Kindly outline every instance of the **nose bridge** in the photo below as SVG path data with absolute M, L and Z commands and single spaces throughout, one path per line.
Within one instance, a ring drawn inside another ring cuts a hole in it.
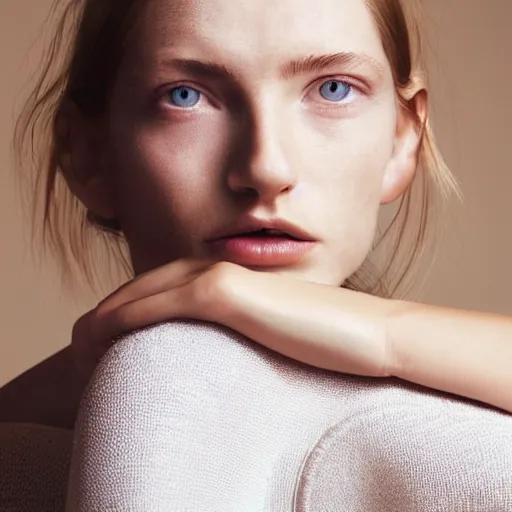
M 256 190 L 261 197 L 266 196 L 270 198 L 294 186 L 296 182 L 295 170 L 292 164 L 290 150 L 292 146 L 292 124 L 289 119 L 289 115 L 275 92 L 269 90 L 265 93 L 259 93 L 256 99 L 249 100 L 246 114 L 237 138 L 240 145 L 239 155 L 230 176 L 232 188 L 240 190 L 250 188 Z

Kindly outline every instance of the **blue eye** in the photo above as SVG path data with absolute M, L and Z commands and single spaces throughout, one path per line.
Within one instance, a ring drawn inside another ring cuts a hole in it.
M 169 95 L 172 100 L 178 107 L 189 108 L 194 106 L 199 100 L 201 93 L 194 89 L 190 87 L 185 86 L 181 86 L 171 90 Z
M 352 91 L 352 86 L 348 83 L 336 80 L 330 80 L 323 85 L 320 90 L 324 98 L 330 101 L 341 101 L 347 98 Z

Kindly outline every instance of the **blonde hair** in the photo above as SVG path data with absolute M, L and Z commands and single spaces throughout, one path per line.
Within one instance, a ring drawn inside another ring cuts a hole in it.
M 100 116 L 108 103 L 109 95 L 124 48 L 141 2 L 133 0 L 55 0 L 51 13 L 58 21 L 43 60 L 41 74 L 18 120 L 14 136 L 14 147 L 17 158 L 17 177 L 31 214 L 32 239 L 37 247 L 41 245 L 61 263 L 63 283 L 66 287 L 77 283 L 75 277 L 81 276 L 93 291 L 103 294 L 133 274 L 125 239 L 115 226 L 91 214 L 70 192 L 60 171 L 61 145 L 57 135 L 56 121 L 65 101 L 73 100 L 87 117 Z M 384 240 L 391 241 L 388 261 L 380 271 L 372 261 L 372 252 L 358 271 L 346 281 L 345 287 L 387 297 L 395 296 L 399 287 L 410 274 L 431 241 L 430 233 L 435 231 L 435 220 L 439 205 L 453 193 L 460 196 L 457 184 L 439 153 L 431 128 L 431 122 L 428 117 L 423 127 L 418 167 L 413 183 L 402 197 L 397 211 L 387 229 L 376 236 L 375 249 Z M 428 86 L 422 45 L 421 14 L 418 5 L 411 0 L 366 0 L 380 32 L 384 48 L 392 69 L 398 98 L 402 108 L 409 109 L 415 92 Z

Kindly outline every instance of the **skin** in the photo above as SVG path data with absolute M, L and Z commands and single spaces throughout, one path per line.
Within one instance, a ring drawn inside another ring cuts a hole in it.
M 130 40 L 113 89 L 108 111 L 100 122 L 90 123 L 68 104 L 64 117 L 71 134 L 68 154 L 63 159 L 63 171 L 71 189 L 87 207 L 103 217 L 119 219 L 127 240 L 137 277 L 182 258 L 210 258 L 206 242 L 242 215 L 284 218 L 305 229 L 318 241 L 314 250 L 296 265 L 258 270 L 313 283 L 338 286 L 360 267 L 371 249 L 380 205 L 394 200 L 404 192 L 414 176 L 426 104 L 425 92 L 420 90 L 412 104 L 416 116 L 399 109 L 390 68 L 377 29 L 363 0 L 326 0 L 312 8 L 309 0 L 281 0 L 277 9 L 274 0 L 241 0 L 233 3 L 220 0 L 154 0 L 145 4 Z M 0 392 L 3 419 L 44 422 L 56 426 L 71 427 L 84 383 L 69 369 L 73 360 L 68 348 L 27 373 Z M 353 52 L 361 58 L 286 78 L 280 76 L 280 68 L 293 58 L 339 52 Z M 226 67 L 232 76 L 198 76 L 164 63 L 174 58 L 209 60 Z M 194 101 L 176 103 L 171 90 L 185 84 Z M 345 95 L 326 88 L 334 79 Z M 84 336 L 79 321 L 72 337 Z M 31 389 L 45 389 L 36 400 Z
M 398 109 L 392 76 L 375 24 L 363 0 L 328 0 L 312 14 L 309 0 L 285 0 L 276 9 L 273 1 L 245 0 L 239 2 L 158 0 L 147 3 L 120 69 L 105 122 L 88 130 L 81 126 L 72 151 L 72 164 L 66 173 L 77 195 L 98 213 L 119 219 L 128 242 L 136 275 L 154 269 L 179 258 L 210 256 L 204 241 L 228 226 L 232 220 L 248 213 L 264 219 L 275 215 L 290 220 L 310 233 L 321 243 L 300 265 L 270 270 L 317 283 L 340 285 L 364 262 L 373 241 L 379 205 L 399 197 L 414 175 L 419 135 L 414 120 Z M 342 64 L 283 80 L 278 69 L 289 60 L 307 55 L 346 51 L 368 56 L 368 63 Z M 227 67 L 236 78 L 195 76 L 164 64 L 172 58 L 210 59 Z M 171 90 L 184 84 L 192 89 L 192 109 L 172 99 Z M 319 90 L 331 80 L 340 80 L 337 87 L 350 87 L 347 97 Z M 92 132 L 101 133 L 99 140 L 93 140 Z

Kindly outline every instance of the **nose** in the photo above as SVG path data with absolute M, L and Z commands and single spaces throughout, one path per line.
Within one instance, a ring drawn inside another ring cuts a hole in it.
M 237 148 L 235 152 L 236 156 L 229 169 L 228 176 L 228 185 L 231 190 L 238 192 L 252 193 L 257 195 L 260 202 L 270 204 L 280 195 L 291 191 L 297 184 L 297 177 L 296 170 L 290 161 L 288 149 L 292 143 L 290 132 L 291 124 L 279 113 L 279 109 L 274 101 L 271 105 L 268 101 L 266 105 L 260 105 L 256 114 L 247 115 L 238 134 L 234 137 Z

